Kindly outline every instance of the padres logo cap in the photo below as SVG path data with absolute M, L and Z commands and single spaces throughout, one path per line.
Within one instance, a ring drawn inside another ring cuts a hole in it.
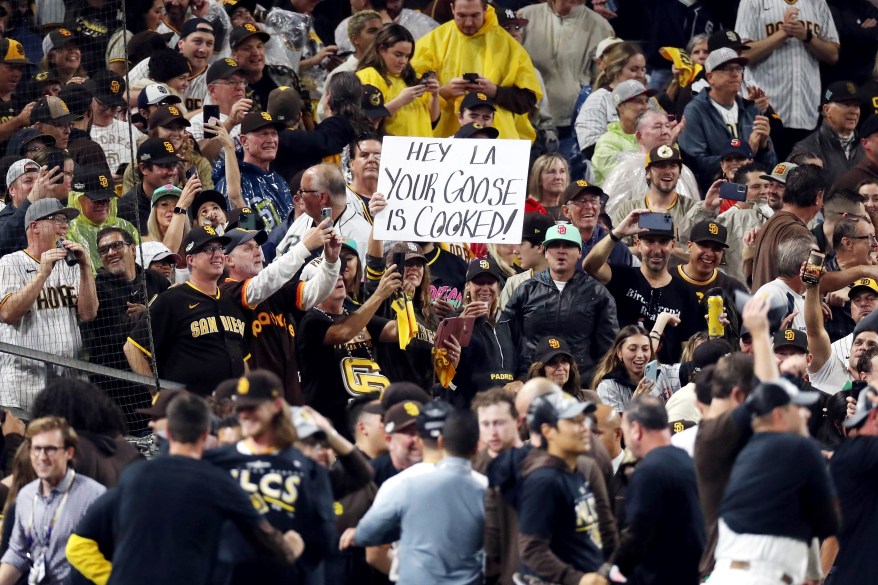
M 773 345 L 775 349 L 782 347 L 789 346 L 797 348 L 804 352 L 808 352 L 808 340 L 805 331 L 794 329 L 780 329 L 775 334 L 773 338 Z
M 787 162 L 783 162 L 776 165 L 769 175 L 762 175 L 759 177 L 765 180 L 774 181 L 785 184 L 789 173 L 799 165 Z
M 578 180 L 570 183 L 560 199 L 562 205 L 575 201 L 582 195 L 593 195 L 599 197 L 601 206 L 605 204 L 608 197 L 599 186 L 587 182 L 583 180 Z
M 231 49 L 236 49 L 243 41 L 251 37 L 256 37 L 264 43 L 269 41 L 270 36 L 253 25 L 248 23 L 243 26 L 234 28 L 230 34 L 229 40 Z
M 707 220 L 698 223 L 692 228 L 689 240 L 697 244 L 712 242 L 720 245 L 724 248 L 728 248 L 727 241 L 728 232 L 725 226 L 714 221 Z
M 172 94 L 166 85 L 158 83 L 153 83 L 145 87 L 138 96 L 138 107 L 144 109 L 151 105 L 168 105 L 181 103 L 182 99 L 179 96 Z
M 845 103 L 850 102 L 859 103 L 860 99 L 859 90 L 858 86 L 854 83 L 849 81 L 838 81 L 829 85 L 826 89 L 822 97 L 822 104 L 833 103 Z
M 284 122 L 274 120 L 268 112 L 251 112 L 245 116 L 241 124 L 241 134 L 247 134 L 259 130 L 266 127 L 272 127 L 279 131 L 283 130 L 286 126 Z
M 0 55 L 2 55 L 2 62 L 9 64 L 30 65 L 32 64 L 25 55 L 23 46 L 17 40 L 6 38 L 4 39 L 0 39 Z
M 469 262 L 465 280 L 468 282 L 481 275 L 487 274 L 495 278 L 500 283 L 505 282 L 505 276 L 496 264 L 495 262 L 490 259 L 476 259 Z
M 154 164 L 158 164 L 181 163 L 182 161 L 177 155 L 173 145 L 168 141 L 157 138 L 150 138 L 145 141 L 138 147 L 137 156 L 138 162 Z
M 868 291 L 877 294 L 878 294 L 878 282 L 870 278 L 863 278 L 853 283 L 850 287 L 849 297 L 862 292 Z
M 226 58 L 224 59 L 220 59 L 212 63 L 205 74 L 205 79 L 208 84 L 212 84 L 221 79 L 225 79 L 236 73 L 242 72 L 237 61 L 231 58 Z
M 551 362 L 556 356 L 567 356 L 571 361 L 573 358 L 572 353 L 567 342 L 563 338 L 552 336 L 541 338 L 537 343 L 534 355 L 535 360 L 547 364 Z
M 281 381 L 275 373 L 265 370 L 257 369 L 238 379 L 235 390 L 231 397 L 236 409 L 256 406 L 266 401 L 270 401 L 283 396 Z
M 124 78 L 108 70 L 102 70 L 98 72 L 86 82 L 85 86 L 93 95 L 98 101 L 107 106 L 122 107 L 126 105 L 124 98 L 126 87 Z
M 198 226 L 189 231 L 183 243 L 183 247 L 185 254 L 190 255 L 195 254 L 203 248 L 208 242 L 216 241 L 225 246 L 230 242 L 230 238 L 223 236 L 219 236 L 215 230 L 209 226 Z
M 109 201 L 115 197 L 114 183 L 109 172 L 105 167 L 87 166 L 78 166 L 76 169 L 73 182 L 73 191 L 82 192 L 90 199 L 94 201 Z
M 389 408 L 385 415 L 385 433 L 392 434 L 415 425 L 418 415 L 421 413 L 422 403 L 409 400 L 407 400 L 396 404 Z
M 721 48 L 730 48 L 738 52 L 749 49 L 751 47 L 744 43 L 739 34 L 734 31 L 724 30 L 712 34 L 708 39 L 707 48 L 709 53 Z
M 649 168 L 653 164 L 659 162 L 675 162 L 682 165 L 682 158 L 678 149 L 675 146 L 661 145 L 650 150 L 646 157 L 645 168 Z
M 566 242 L 576 245 L 581 251 L 582 245 L 581 236 L 578 229 L 571 224 L 565 223 L 557 224 L 548 229 L 546 236 L 544 240 L 544 245 L 548 247 L 555 242 Z
M 149 116 L 148 127 L 151 130 L 158 127 L 167 127 L 173 124 L 181 124 L 186 127 L 190 127 L 190 123 L 183 115 L 176 105 L 164 105 L 159 107 Z
M 480 107 L 488 108 L 492 111 L 497 111 L 493 100 L 489 98 L 486 94 L 478 92 L 470 92 L 465 95 L 460 104 L 460 111 L 467 109 L 471 110 Z
M 619 105 L 637 97 L 643 95 L 650 97 L 654 96 L 657 92 L 644 86 L 641 82 L 632 79 L 621 82 L 613 91 L 612 94 L 615 105 Z
M 79 117 L 75 114 L 72 114 L 64 101 L 58 97 L 50 96 L 40 98 L 40 99 L 31 111 L 30 118 L 31 125 L 37 122 L 46 122 L 57 125 L 63 125 L 71 123 Z

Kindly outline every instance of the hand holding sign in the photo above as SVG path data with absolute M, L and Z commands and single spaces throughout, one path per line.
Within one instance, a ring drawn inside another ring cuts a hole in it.
M 389 136 L 384 139 L 378 190 L 385 195 L 386 207 L 374 216 L 375 239 L 396 240 L 519 244 L 521 238 L 530 146 L 529 142 L 520 140 L 439 139 Z

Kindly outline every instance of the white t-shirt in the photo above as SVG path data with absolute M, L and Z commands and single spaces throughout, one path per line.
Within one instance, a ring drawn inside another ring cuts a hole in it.
M 138 129 L 125 122 L 113 118 L 109 125 L 105 126 L 92 125 L 90 132 L 90 137 L 103 148 L 110 171 L 115 173 L 120 164 L 131 163 L 133 157 L 132 138 L 136 139 L 142 134 Z
M 852 352 L 852 346 L 854 335 L 855 334 L 851 333 L 846 336 L 832 343 L 832 355 L 840 360 L 843 365 L 846 365 Z
M 195 140 L 200 141 L 204 139 L 204 122 L 203 115 L 199 114 L 189 119 L 191 125 L 188 130 Z M 240 136 L 240 124 L 234 126 L 229 134 L 233 140 Z M 220 123 L 224 123 L 228 119 L 227 115 L 220 113 Z
M 831 355 L 829 357 L 820 369 L 809 375 L 809 380 L 812 386 L 830 395 L 838 393 L 852 379 L 848 371 L 847 365 Z
M 723 106 L 711 99 L 708 99 L 710 103 L 720 115 L 732 135 L 732 136 L 740 138 L 737 127 L 738 123 L 738 105 L 735 101 L 730 109 Z
M 36 301 L 17 324 L 0 323 L 0 341 L 69 358 L 79 358 L 82 349 L 77 310 L 80 279 L 80 269 L 78 264 L 70 268 L 63 260 L 56 263 L 41 289 Z M 36 360 L 26 359 L 0 352 L 0 406 L 30 410 L 34 396 L 44 388 L 47 381 L 66 374 L 66 369 Z M 0 304 L 9 302 L 9 297 L 18 292 L 36 277 L 40 262 L 24 251 L 20 250 L 0 258 Z
M 765 284 L 757 290 L 754 296 L 763 296 L 768 302 L 770 307 L 782 306 L 787 308 L 788 304 L 788 294 L 792 296 L 794 309 L 798 314 L 793 320 L 791 324 L 791 328 L 796 329 L 805 330 L 804 307 L 804 296 L 792 290 L 788 285 L 778 278 Z

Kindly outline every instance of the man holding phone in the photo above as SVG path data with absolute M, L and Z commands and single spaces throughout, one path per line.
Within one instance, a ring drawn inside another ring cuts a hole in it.
M 667 365 L 680 361 L 683 342 L 703 327 L 704 322 L 697 298 L 690 290 L 674 280 L 667 269 L 674 244 L 674 226 L 666 214 L 651 213 L 646 207 L 630 211 L 608 235 L 598 242 L 583 263 L 584 270 L 606 286 L 617 302 L 619 327 L 641 322 L 648 329 L 652 328 L 660 313 L 667 312 L 680 317 L 680 324 L 675 327 L 665 329 L 663 334 L 653 333 L 661 344 L 658 353 L 659 360 Z M 607 260 L 616 243 L 624 237 L 638 235 L 637 248 L 643 261 L 639 268 L 607 264 Z
M 205 75 L 210 104 L 204 106 L 202 114 L 191 118 L 189 132 L 198 143 L 203 155 L 210 160 L 215 160 L 221 151 L 221 141 L 204 129 L 207 123 L 218 123 L 223 125 L 229 133 L 230 137 L 234 139 L 240 135 L 240 122 L 253 106 L 253 101 L 245 97 L 246 82 L 242 69 L 234 58 L 218 59 L 208 69 Z

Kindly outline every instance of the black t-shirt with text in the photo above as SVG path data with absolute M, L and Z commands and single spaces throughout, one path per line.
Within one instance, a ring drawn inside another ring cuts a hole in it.
M 671 364 L 679 362 L 682 351 L 682 344 L 693 334 L 706 328 L 697 299 L 688 288 L 673 279 L 665 287 L 653 288 L 643 275 L 640 268 L 620 266 L 613 266 L 612 271 L 612 278 L 606 286 L 616 301 L 619 326 L 622 327 L 640 322 L 649 332 L 661 312 L 669 312 L 680 317 L 681 321 L 677 327 L 669 326 L 664 329 L 662 344 L 658 353 L 658 359 L 663 363 Z

